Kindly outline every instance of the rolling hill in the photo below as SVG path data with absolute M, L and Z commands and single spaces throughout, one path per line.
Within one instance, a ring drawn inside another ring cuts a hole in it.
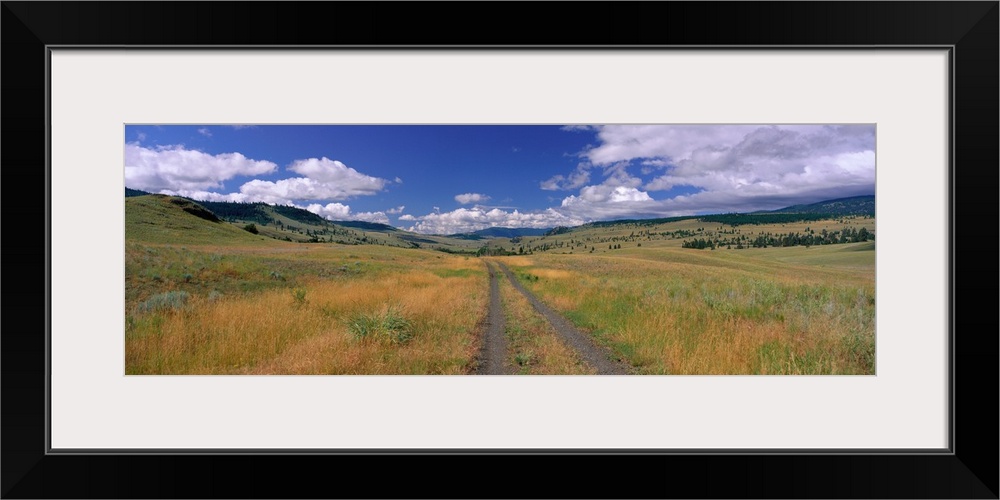
M 236 244 L 259 244 L 264 238 L 252 234 L 234 225 L 225 223 L 202 206 L 187 199 L 162 195 L 148 195 L 125 198 L 125 236 L 127 240 L 139 240 L 156 243 L 177 243 L 186 244 L 209 243 Z
M 301 243 L 332 243 L 350 245 L 378 245 L 406 248 L 427 248 L 453 252 L 474 252 L 480 245 L 475 242 L 452 238 L 411 233 L 383 224 L 360 221 L 329 221 L 311 212 L 294 207 L 270 205 L 259 203 L 201 202 L 182 197 L 146 193 L 142 191 L 127 189 L 125 198 L 126 238 L 155 243 L 211 244 L 250 243 L 273 240 Z M 256 234 L 243 229 L 252 224 Z
M 454 253 L 510 253 L 593 248 L 629 242 L 674 240 L 679 244 L 684 238 L 709 237 L 722 227 L 705 229 L 705 224 L 720 224 L 733 228 L 744 226 L 776 229 L 788 224 L 802 224 L 828 221 L 830 230 L 839 229 L 844 225 L 837 219 L 855 217 L 874 217 L 874 196 L 851 197 L 793 206 L 773 211 L 685 216 L 663 218 L 596 221 L 578 226 L 546 229 L 497 227 L 446 236 L 413 233 L 384 224 L 361 221 L 330 221 L 301 208 L 260 203 L 199 202 L 186 198 L 154 194 L 126 188 L 126 237 L 161 243 L 173 242 L 214 244 L 228 242 L 246 243 L 270 239 L 304 243 L 331 243 L 351 245 L 380 245 L 407 248 L 425 248 Z M 256 234 L 243 229 L 251 224 Z
M 768 212 L 771 213 L 798 213 L 823 214 L 836 216 L 851 215 L 860 215 L 875 216 L 875 195 L 867 195 L 822 201 L 817 203 L 791 206 L 781 209 Z

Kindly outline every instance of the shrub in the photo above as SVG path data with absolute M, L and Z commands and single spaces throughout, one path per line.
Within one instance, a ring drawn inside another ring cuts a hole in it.
M 368 339 L 376 341 L 386 341 L 393 344 L 404 344 L 414 337 L 412 323 L 404 317 L 400 307 L 396 306 L 385 306 L 380 311 L 373 313 L 359 313 L 350 318 L 348 322 L 348 329 L 357 339 Z
M 137 309 L 139 313 L 145 313 L 166 310 L 174 310 L 182 308 L 186 305 L 189 294 L 183 291 L 171 291 L 159 294 L 152 296 L 145 301 L 138 304 Z
M 251 223 L 244 226 L 243 229 L 253 234 L 259 234 L 259 232 L 255 224 Z

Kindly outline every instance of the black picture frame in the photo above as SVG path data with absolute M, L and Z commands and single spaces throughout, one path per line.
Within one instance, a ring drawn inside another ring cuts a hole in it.
M 4 295 L 7 327 L 2 337 L 2 494 L 4 498 L 109 498 L 492 497 L 887 498 L 998 498 L 997 315 L 991 305 L 997 300 L 995 256 L 991 230 L 998 206 L 998 65 L 999 2 L 743 2 L 557 3 L 544 12 L 536 3 L 106 2 L 4 2 L 2 7 L 3 145 L 0 155 L 7 179 L 4 206 L 9 238 L 1 251 L 16 277 Z M 48 453 L 46 435 L 48 403 L 46 396 L 49 254 L 47 175 L 47 47 L 167 46 L 232 47 L 263 46 L 413 46 L 545 46 L 720 47 L 950 47 L 952 66 L 951 264 L 952 444 L 948 453 L 633 454 L 529 453 L 445 453 L 333 455 L 206 453 L 153 454 L 134 453 L 58 455 Z M 385 480 L 360 481 L 370 473 Z

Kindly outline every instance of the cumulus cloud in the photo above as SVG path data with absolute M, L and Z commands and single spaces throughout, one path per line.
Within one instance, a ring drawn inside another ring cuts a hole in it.
M 305 177 L 294 177 L 272 181 L 254 179 L 243 184 L 239 189 L 239 193 L 224 194 L 199 192 L 201 198 L 210 200 L 227 198 L 236 201 L 264 202 L 271 204 L 292 205 L 296 201 L 341 201 L 357 196 L 372 195 L 381 191 L 387 182 L 383 179 L 366 175 L 337 161 L 325 158 L 319 159 L 313 158 L 295 161 L 287 169 Z M 187 189 L 181 189 L 176 192 L 191 191 Z
M 242 193 L 229 193 L 225 194 L 198 190 L 174 190 L 164 189 L 157 192 L 160 194 L 185 197 L 200 201 L 225 202 L 238 202 L 236 203 L 263 201 L 261 200 L 254 200 Z M 288 205 L 291 203 L 278 203 L 284 205 Z
M 329 220 L 347 220 L 350 215 L 350 206 L 339 203 L 330 203 L 325 206 L 317 203 L 315 204 L 310 204 L 305 209 Z
M 501 209 L 476 206 L 471 208 L 461 208 L 448 212 L 441 213 L 437 212 L 418 217 L 410 216 L 401 216 L 399 220 L 418 221 L 407 230 L 427 234 L 451 234 L 469 232 L 492 227 L 537 228 L 548 228 L 561 225 L 565 226 L 578 225 L 584 223 L 584 219 L 566 215 L 552 208 L 535 212 L 506 211 Z
M 153 192 L 187 197 L 201 201 L 262 202 L 270 204 L 297 206 L 297 202 L 341 201 L 357 196 L 370 195 L 380 192 L 388 181 L 363 174 L 341 162 L 326 158 L 298 160 L 289 165 L 288 170 L 303 175 L 274 181 L 253 179 L 241 185 L 238 192 L 230 193 L 213 192 L 205 188 L 221 187 L 222 181 L 238 175 L 250 175 L 270 173 L 278 168 L 273 162 L 249 160 L 238 153 L 212 156 L 198 151 L 189 151 L 180 146 L 170 146 L 151 149 L 130 143 L 126 148 L 126 186 Z M 340 203 L 310 203 L 304 208 L 332 220 L 364 220 L 380 222 L 388 222 L 386 212 L 370 212 L 350 213 L 347 206 Z M 389 211 L 402 212 L 402 206 Z
M 734 197 L 767 196 L 779 199 L 800 199 L 832 193 L 847 197 L 849 192 L 868 194 L 874 193 L 875 173 L 874 126 L 813 126 L 779 127 L 756 127 L 737 141 L 703 146 L 672 158 L 672 166 L 662 175 L 649 182 L 644 188 L 652 191 L 668 190 L 676 186 L 692 186 L 714 193 L 727 193 Z
M 267 174 L 276 171 L 278 165 L 269 161 L 250 159 L 237 152 L 212 155 L 200 151 L 187 149 L 182 145 L 159 146 L 148 148 L 135 143 L 128 143 L 125 147 L 125 179 L 127 187 L 153 192 L 164 190 L 184 190 L 201 191 L 210 188 L 221 188 L 223 181 L 239 176 L 249 176 Z
M 819 125 L 775 126 L 742 125 L 726 126 L 615 126 L 593 127 L 600 144 L 578 154 L 595 167 L 603 168 L 605 179 L 601 184 L 582 186 L 578 195 L 565 198 L 560 209 L 568 213 L 598 218 L 622 216 L 665 216 L 718 211 L 747 211 L 773 208 L 834 198 L 875 193 L 875 127 L 870 125 L 823 126 Z M 697 192 L 655 201 L 648 193 L 673 190 L 676 186 Z M 636 165 L 643 175 L 656 175 L 645 182 L 629 173 Z M 559 187 L 560 177 L 542 185 L 543 189 Z
M 651 201 L 652 199 L 648 194 L 633 187 L 617 186 L 602 185 L 588 186 L 580 190 L 580 198 L 590 202 L 609 202 L 614 203 L 634 201 L 640 202 L 645 201 Z
M 212 137 L 212 135 L 211 131 L 207 128 L 198 128 L 197 132 L 202 135 L 206 137 Z
M 398 217 L 399 221 L 414 221 L 418 218 L 410 214 L 405 214 Z
M 580 189 L 579 196 L 573 195 L 564 198 L 559 209 L 564 213 L 588 220 L 600 220 L 604 219 L 643 216 L 653 216 L 658 214 L 659 209 L 656 202 L 647 192 L 640 190 L 641 180 L 628 174 L 626 168 L 618 167 L 611 170 L 608 176 L 602 184 L 586 186 Z
M 461 204 L 466 204 L 479 203 L 484 202 L 492 198 L 491 197 L 483 194 L 475 193 L 465 193 L 454 196 L 455 200 Z
M 345 199 L 350 197 L 375 194 L 383 190 L 388 181 L 383 179 L 363 174 L 339 161 L 333 160 L 324 157 L 320 159 L 314 158 L 302 160 L 296 160 L 287 170 L 301 174 L 306 178 L 323 186 L 323 193 L 315 199 Z
M 636 159 L 665 160 L 673 158 L 688 157 L 693 151 L 706 147 L 733 144 L 758 127 L 747 125 L 715 126 L 709 125 L 689 125 L 683 126 L 661 125 L 611 125 L 595 127 L 599 145 L 583 151 L 581 155 L 596 165 L 603 165 Z
M 405 208 L 406 207 L 402 205 L 397 207 L 388 209 L 385 212 L 388 214 L 397 214 L 402 213 L 402 212 Z
M 352 212 L 350 206 L 339 203 L 330 203 L 324 206 L 320 204 L 311 204 L 304 208 L 309 211 L 327 219 L 333 221 L 340 221 L 357 220 L 361 221 L 388 224 L 389 220 L 385 213 L 380 211 L 376 212 Z

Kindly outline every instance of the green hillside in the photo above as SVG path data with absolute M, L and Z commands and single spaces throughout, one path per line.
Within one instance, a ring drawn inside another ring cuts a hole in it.
M 125 197 L 125 239 L 157 243 L 202 244 L 259 244 L 267 239 L 243 230 L 236 226 L 221 221 L 212 213 L 199 204 L 184 198 L 152 194 L 153 195 Z
M 828 200 L 812 204 L 796 205 L 773 211 L 773 213 L 795 213 L 824 214 L 836 216 L 850 215 L 875 216 L 875 195 L 868 195 Z
M 412 233 L 381 224 L 356 221 L 332 222 L 310 212 L 294 207 L 268 205 L 262 203 L 196 202 L 187 198 L 155 194 L 133 195 L 125 197 L 126 239 L 154 243 L 209 244 L 260 244 L 274 240 L 301 243 L 356 245 L 374 245 L 404 248 L 423 248 L 454 252 L 474 252 L 480 243 L 453 238 Z M 256 233 L 252 234 L 243 229 L 252 224 Z

